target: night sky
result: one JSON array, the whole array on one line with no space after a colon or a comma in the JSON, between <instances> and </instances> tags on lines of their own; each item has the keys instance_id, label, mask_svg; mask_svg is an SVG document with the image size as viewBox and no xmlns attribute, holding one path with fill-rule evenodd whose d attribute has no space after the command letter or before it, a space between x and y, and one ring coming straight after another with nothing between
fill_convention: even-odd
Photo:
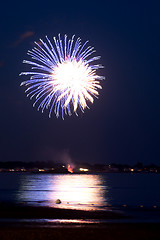
<instances>
[{"instance_id":1,"label":"night sky","mask_svg":"<svg viewBox=\"0 0 160 240\"><path fill-rule=\"evenodd\" d=\"M0 23L1 27L0 50L0 107L1 111L0 124L1 128L0 161L58 161L63 158L72 162L79 161L93 163L122 163L135 164L139 162L146 164L154 163L160 165L160 56L160 1L154 1L71 1L60 1L5 1L1 6ZM26 52L34 47L34 42L46 36L50 37L67 34L69 38L74 34L82 39L82 43L89 39L90 45L94 46L101 58L100 62L106 67L98 71L99 75L104 75L106 80L102 82L102 89L99 96L85 113L64 118L66 120L59 119L53 114L51 119L48 118L48 113L46 109L43 114L32 107L33 102L28 99L24 93L25 87L20 87L20 83L28 78L18 76L21 72L31 68L21 62L25 59L30 59Z\"/></svg>"}]
</instances>

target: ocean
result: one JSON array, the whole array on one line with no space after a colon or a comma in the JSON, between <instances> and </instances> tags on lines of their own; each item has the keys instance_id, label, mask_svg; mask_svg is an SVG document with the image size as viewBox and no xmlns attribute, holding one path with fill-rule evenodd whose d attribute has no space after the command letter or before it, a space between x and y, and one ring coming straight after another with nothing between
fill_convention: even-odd
<instances>
[{"instance_id":1,"label":"ocean","mask_svg":"<svg viewBox=\"0 0 160 240\"><path fill-rule=\"evenodd\" d=\"M135 208L160 208L160 193L159 188L160 178L160 174L152 173L116 173L94 174L60 174L28 173L8 173L2 172L0 175L0 202L6 202L36 206L45 206L65 208L80 209L87 210L106 209L111 207L119 209L124 207ZM57 204L57 199L59 199L61 203Z\"/></svg>"}]
</instances>

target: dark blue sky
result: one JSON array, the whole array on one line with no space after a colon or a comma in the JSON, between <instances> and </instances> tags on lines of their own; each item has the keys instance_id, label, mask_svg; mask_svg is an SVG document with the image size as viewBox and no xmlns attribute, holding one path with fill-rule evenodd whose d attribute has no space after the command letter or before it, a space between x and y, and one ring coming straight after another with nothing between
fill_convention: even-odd
<instances>
[{"instance_id":1,"label":"dark blue sky","mask_svg":"<svg viewBox=\"0 0 160 240\"><path fill-rule=\"evenodd\" d=\"M0 119L1 133L1 147L0 160L7 161L12 160L16 161L50 160L61 158L65 155L73 161L77 160L95 163L123 163L134 164L140 161L146 164L155 163L160 165L160 70L160 3L156 1L125 1L120 1L37 1L17 1L3 3L0 18L1 31L0 46L0 79L1 99L0 103L1 115ZM59 33L66 34L70 37L74 34L81 37L82 42L89 40L90 44L97 50L97 54L102 56L101 63L106 67L99 72L107 78L102 84L103 88L100 92L100 97L91 105L91 109L78 117L74 116L66 118L64 121L54 116L49 120L47 110L43 114L32 107L32 102L25 97L24 89L19 84L25 79L19 76L20 72L25 70L26 66L22 63L23 59L27 59L27 50L33 48L33 43L46 35L51 38Z\"/></svg>"}]
</instances>

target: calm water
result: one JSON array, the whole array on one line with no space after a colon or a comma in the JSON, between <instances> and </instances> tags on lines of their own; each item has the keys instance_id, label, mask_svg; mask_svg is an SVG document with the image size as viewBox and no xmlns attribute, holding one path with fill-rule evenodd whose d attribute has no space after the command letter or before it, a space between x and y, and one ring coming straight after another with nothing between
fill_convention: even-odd
<instances>
[{"instance_id":1,"label":"calm water","mask_svg":"<svg viewBox=\"0 0 160 240\"><path fill-rule=\"evenodd\" d=\"M43 206L64 207L68 208L85 209L104 208L111 204L114 207L119 207L125 204L131 207L136 207L140 205L143 205L147 207L152 207L155 205L160 206L160 193L159 188L160 178L160 174L136 174L116 173L84 175L74 174L40 174L18 173L0 173L0 201L5 201L19 203L25 202L27 204ZM59 199L63 202L59 205L55 203L56 199Z\"/></svg>"}]
</instances>

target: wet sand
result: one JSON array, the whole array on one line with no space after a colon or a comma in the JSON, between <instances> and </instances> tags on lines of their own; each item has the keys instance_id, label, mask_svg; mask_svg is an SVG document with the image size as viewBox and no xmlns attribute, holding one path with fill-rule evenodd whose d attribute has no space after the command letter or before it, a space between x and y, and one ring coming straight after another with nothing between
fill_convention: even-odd
<instances>
[{"instance_id":1,"label":"wet sand","mask_svg":"<svg viewBox=\"0 0 160 240\"><path fill-rule=\"evenodd\" d=\"M128 223L117 223L119 224L111 223L107 223L109 224L94 226L81 226L79 227L67 226L52 228L38 228L33 226L31 227L23 227L19 228L7 227L0 228L0 239L3 240L45 240L43 239L50 240L70 240L68 239L77 240L105 240L103 239L110 240L149 240L160 240L160 224L155 224L149 223L145 224L141 223L136 224L136 223L132 224Z\"/></svg>"},{"instance_id":2,"label":"wet sand","mask_svg":"<svg viewBox=\"0 0 160 240\"><path fill-rule=\"evenodd\" d=\"M119 219L128 217L122 213L118 211L110 209L108 211L104 211L96 210L98 211L92 210L88 211L80 210L67 209L57 208L45 207L41 207L18 205L2 203L0 205L0 219L16 218L17 219L68 219Z\"/></svg>"},{"instance_id":3,"label":"wet sand","mask_svg":"<svg viewBox=\"0 0 160 240\"><path fill-rule=\"evenodd\" d=\"M160 240L160 223L110 223L112 222L105 223L99 222L101 223L83 224L70 223L52 224L45 223L41 224L36 224L36 222L30 220L37 219L93 219L102 220L100 219L116 220L131 219L131 217L126 215L122 212L116 211L115 209L111 209L107 211L87 211L66 209L45 207L38 207L18 205L0 203L0 240L40 240L44 239L48 240L52 239L59 240L70 240L68 239L77 240L101 240L105 239L110 240ZM28 219L27 223L19 221L21 219ZM10 219L14 219L16 220L10 223Z\"/></svg>"}]
</instances>

